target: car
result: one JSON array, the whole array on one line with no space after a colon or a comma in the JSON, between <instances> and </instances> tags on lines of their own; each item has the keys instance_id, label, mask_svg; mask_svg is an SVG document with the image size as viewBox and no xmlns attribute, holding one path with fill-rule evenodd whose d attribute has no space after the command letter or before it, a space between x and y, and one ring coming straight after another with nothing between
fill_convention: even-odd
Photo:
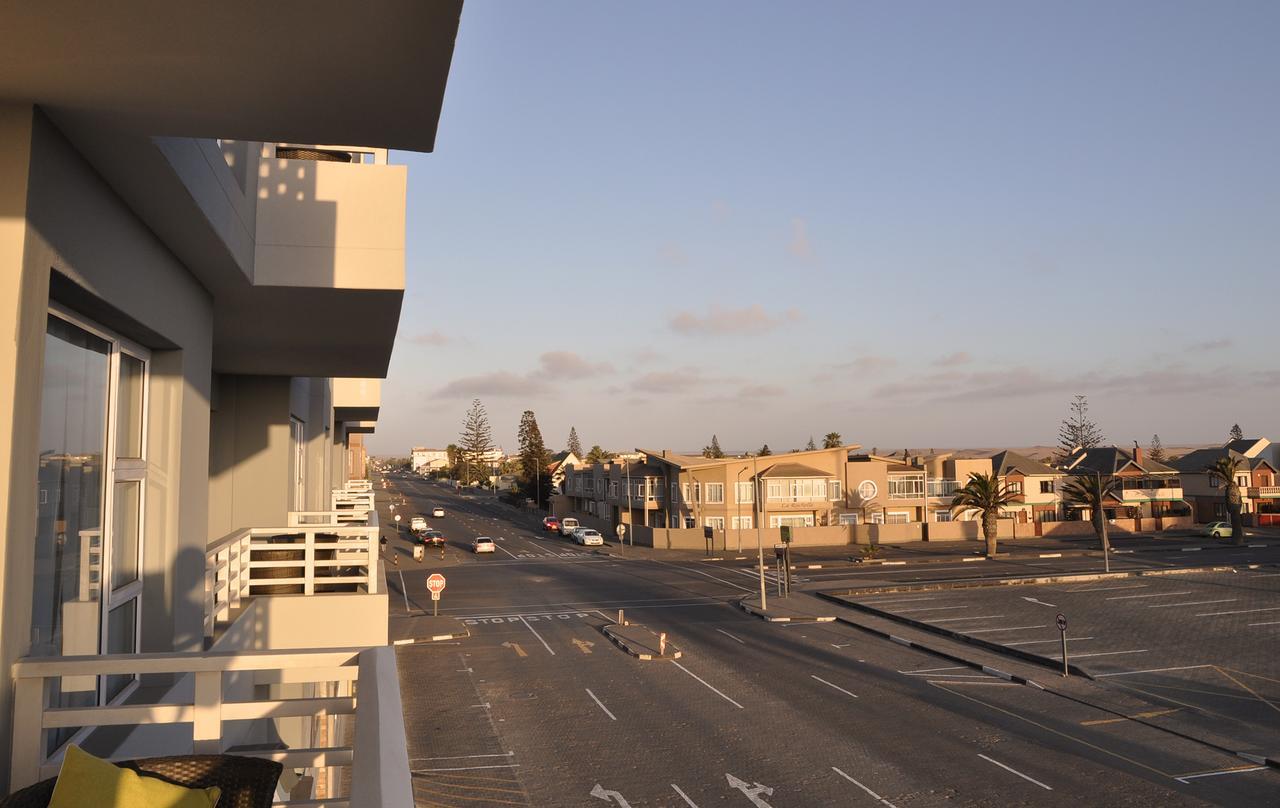
<instances>
[{"instance_id":1,"label":"car","mask_svg":"<svg viewBox=\"0 0 1280 808\"><path fill-rule=\"evenodd\" d=\"M495 553L496 546L492 538L486 536L482 536L476 538L473 542L472 547L474 554L489 553Z\"/></svg>"},{"instance_id":2,"label":"car","mask_svg":"<svg viewBox=\"0 0 1280 808\"><path fill-rule=\"evenodd\" d=\"M1228 538L1232 537L1232 528L1230 522L1214 522L1206 526L1202 531L1202 535L1215 538Z\"/></svg>"},{"instance_id":3,"label":"car","mask_svg":"<svg viewBox=\"0 0 1280 808\"><path fill-rule=\"evenodd\" d=\"M420 534L428 529L426 518L420 515L411 517L410 522L410 531L415 534Z\"/></svg>"},{"instance_id":4,"label":"car","mask_svg":"<svg viewBox=\"0 0 1280 808\"><path fill-rule=\"evenodd\" d=\"M422 537L423 544L429 544L434 547L443 547L446 542L445 536L440 530L430 529L425 531Z\"/></svg>"},{"instance_id":5,"label":"car","mask_svg":"<svg viewBox=\"0 0 1280 808\"><path fill-rule=\"evenodd\" d=\"M559 531L560 527L560 521L558 517L552 516L548 516L543 518L543 526L545 531Z\"/></svg>"},{"instance_id":6,"label":"car","mask_svg":"<svg viewBox=\"0 0 1280 808\"><path fill-rule=\"evenodd\" d=\"M586 546L600 546L604 544L603 537L598 531L588 528L579 528L574 533L573 538L575 543Z\"/></svg>"},{"instance_id":7,"label":"car","mask_svg":"<svg viewBox=\"0 0 1280 808\"><path fill-rule=\"evenodd\" d=\"M570 517L566 517L560 520L559 529L561 536L566 537L572 537L573 533L580 525L577 519Z\"/></svg>"},{"instance_id":8,"label":"car","mask_svg":"<svg viewBox=\"0 0 1280 808\"><path fill-rule=\"evenodd\" d=\"M432 510L431 514L433 518L445 518L445 511L443 507L439 506L435 506Z\"/></svg>"}]
</instances>

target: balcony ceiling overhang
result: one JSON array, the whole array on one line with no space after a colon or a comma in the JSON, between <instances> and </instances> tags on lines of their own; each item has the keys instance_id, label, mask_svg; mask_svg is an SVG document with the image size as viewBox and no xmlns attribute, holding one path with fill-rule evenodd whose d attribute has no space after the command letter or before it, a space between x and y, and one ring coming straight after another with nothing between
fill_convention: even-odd
<instances>
[{"instance_id":1,"label":"balcony ceiling overhang","mask_svg":"<svg viewBox=\"0 0 1280 808\"><path fill-rule=\"evenodd\" d=\"M6 3L0 34L0 98L28 101L52 110L101 116L119 127L146 134L270 141L349 143L421 151L433 150L463 0L369 0L361 5L325 0L225 0L215 3L181 3L134 0L106 3L89 0L45 0L37 3Z\"/></svg>"}]
</instances>

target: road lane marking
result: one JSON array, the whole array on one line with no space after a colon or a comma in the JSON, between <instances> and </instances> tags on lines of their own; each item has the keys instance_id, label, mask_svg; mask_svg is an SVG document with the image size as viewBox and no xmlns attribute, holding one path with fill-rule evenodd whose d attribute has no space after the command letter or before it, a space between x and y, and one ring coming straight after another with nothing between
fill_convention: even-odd
<instances>
[{"instance_id":1,"label":"road lane marking","mask_svg":"<svg viewBox=\"0 0 1280 808\"><path fill-rule=\"evenodd\" d=\"M419 758L410 758L411 762L417 760L423 761L442 760L467 759L476 758L510 757L514 756L514 752L510 752L487 754L463 755L446 756Z\"/></svg>"},{"instance_id":2,"label":"road lane marking","mask_svg":"<svg viewBox=\"0 0 1280 808\"><path fill-rule=\"evenodd\" d=\"M1202 665L1184 666L1142 670L1094 674L1094 678L1125 676L1152 673L1200 669L1214 667L1213 665L1204 664Z\"/></svg>"},{"instance_id":3,"label":"road lane marking","mask_svg":"<svg viewBox=\"0 0 1280 808\"><path fill-rule=\"evenodd\" d=\"M950 618L939 620L934 620L926 621L931 624L962 621L969 620L980 620L1002 618L1006 615L988 615L986 616L974 616Z\"/></svg>"},{"instance_id":4,"label":"road lane marking","mask_svg":"<svg viewBox=\"0 0 1280 808\"><path fill-rule=\"evenodd\" d=\"M519 658L527 657L527 652L517 643L507 641L502 643L502 647L508 648L514 651Z\"/></svg>"},{"instance_id":5,"label":"road lane marking","mask_svg":"<svg viewBox=\"0 0 1280 808\"><path fill-rule=\"evenodd\" d=\"M1174 779L1185 784L1194 779L1224 775L1243 773L1257 771L1269 768L1266 766L1254 766L1252 767L1244 767L1182 776Z\"/></svg>"},{"instance_id":6,"label":"road lane marking","mask_svg":"<svg viewBox=\"0 0 1280 808\"><path fill-rule=\"evenodd\" d=\"M538 632L532 628L532 627L524 617L525 616L520 616L520 620L543 645L551 655L555 655L555 651L551 648Z\"/></svg>"},{"instance_id":7,"label":"road lane marking","mask_svg":"<svg viewBox=\"0 0 1280 808\"><path fill-rule=\"evenodd\" d=\"M1253 613L1261 612L1280 611L1280 607L1268 607L1264 608L1226 611L1210 613L1198 613L1193 616L1197 617L1212 616Z\"/></svg>"},{"instance_id":8,"label":"road lane marking","mask_svg":"<svg viewBox=\"0 0 1280 808\"><path fill-rule=\"evenodd\" d=\"M832 770L850 782L857 786L873 798L889 808L897 808L894 804L885 799L868 787L855 779L837 767L831 766Z\"/></svg>"},{"instance_id":9,"label":"road lane marking","mask_svg":"<svg viewBox=\"0 0 1280 808\"><path fill-rule=\"evenodd\" d=\"M672 664L674 665L732 704L740 709L745 709L742 705L726 695L722 692L685 667L677 661L672 660Z\"/></svg>"},{"instance_id":10,"label":"road lane marking","mask_svg":"<svg viewBox=\"0 0 1280 808\"><path fill-rule=\"evenodd\" d=\"M674 791L683 799L686 804L692 808L699 808L676 784L670 784Z\"/></svg>"},{"instance_id":11,"label":"road lane marking","mask_svg":"<svg viewBox=\"0 0 1280 808\"><path fill-rule=\"evenodd\" d=\"M589 655L593 653L591 649L594 645L592 641L587 641L576 638L572 638L572 643L585 655Z\"/></svg>"},{"instance_id":12,"label":"road lane marking","mask_svg":"<svg viewBox=\"0 0 1280 808\"><path fill-rule=\"evenodd\" d=\"M494 545L495 547L508 555L513 559L520 560L517 556L509 551L499 543L495 542ZM502 537L497 537L501 540L502 540Z\"/></svg>"},{"instance_id":13,"label":"road lane marking","mask_svg":"<svg viewBox=\"0 0 1280 808\"><path fill-rule=\"evenodd\" d=\"M1003 643L1004 645L1012 647L1017 646L1039 644L1046 644L1050 643L1059 644L1061 639L1055 639L1051 640L1023 641L1012 643ZM1067 642L1076 642L1095 639L1093 637L1069 637Z\"/></svg>"},{"instance_id":14,"label":"road lane marking","mask_svg":"<svg viewBox=\"0 0 1280 808\"><path fill-rule=\"evenodd\" d=\"M497 764L476 766L421 769L414 769L412 773L444 772L507 768L516 768L521 765L517 763L511 764Z\"/></svg>"},{"instance_id":15,"label":"road lane marking","mask_svg":"<svg viewBox=\"0 0 1280 808\"><path fill-rule=\"evenodd\" d=\"M953 610L972 608L972 606L966 605L962 606L947 606L925 607L919 607L903 610L898 610L895 614L906 614L924 611Z\"/></svg>"},{"instance_id":16,"label":"road lane marking","mask_svg":"<svg viewBox=\"0 0 1280 808\"><path fill-rule=\"evenodd\" d=\"M1129 585L1105 587L1097 587L1080 589L1064 590L1066 592L1070 593L1085 592L1108 591L1129 589L1138 588L1147 588L1149 584L1139 584L1135 585Z\"/></svg>"},{"instance_id":17,"label":"road lane marking","mask_svg":"<svg viewBox=\"0 0 1280 808\"><path fill-rule=\"evenodd\" d=\"M743 640L722 629L716 629L716 631L732 639L741 644L746 644Z\"/></svg>"},{"instance_id":18,"label":"road lane marking","mask_svg":"<svg viewBox=\"0 0 1280 808\"><path fill-rule=\"evenodd\" d=\"M830 682L815 675L811 675L811 678L856 699L857 695L841 687Z\"/></svg>"},{"instance_id":19,"label":"road lane marking","mask_svg":"<svg viewBox=\"0 0 1280 808\"><path fill-rule=\"evenodd\" d=\"M899 670L896 672L907 674L914 674L936 672L943 671L969 669L965 666L950 666L928 669L921 669L909 671Z\"/></svg>"},{"instance_id":20,"label":"road lane marking","mask_svg":"<svg viewBox=\"0 0 1280 808\"><path fill-rule=\"evenodd\" d=\"M630 804L626 800L620 792L606 789L598 782L589 793L589 795L607 802L616 802L619 808L630 808Z\"/></svg>"},{"instance_id":21,"label":"road lane marking","mask_svg":"<svg viewBox=\"0 0 1280 808\"><path fill-rule=\"evenodd\" d=\"M1198 605L1205 605L1218 603L1235 602L1238 598L1231 598L1229 599L1224 599L1201 601L1166 604L1160 604L1147 606L1147 608L1165 608Z\"/></svg>"},{"instance_id":22,"label":"road lane marking","mask_svg":"<svg viewBox=\"0 0 1280 808\"><path fill-rule=\"evenodd\" d=\"M875 605L891 603L914 602L932 600L938 596L932 595L928 596L896 599L874 600L870 600L865 596L860 602L870 605Z\"/></svg>"},{"instance_id":23,"label":"road lane marking","mask_svg":"<svg viewBox=\"0 0 1280 808\"><path fill-rule=\"evenodd\" d=\"M1266 621L1268 622L1249 623L1248 625L1249 627L1275 625L1280 624L1280 621Z\"/></svg>"},{"instance_id":24,"label":"road lane marking","mask_svg":"<svg viewBox=\"0 0 1280 808\"><path fill-rule=\"evenodd\" d=\"M729 773L726 773L726 778L730 787L740 791L758 808L771 808L770 804L758 795L763 794L771 796L774 789L757 782L751 785Z\"/></svg>"},{"instance_id":25,"label":"road lane marking","mask_svg":"<svg viewBox=\"0 0 1280 808\"><path fill-rule=\"evenodd\" d=\"M616 717L601 701L589 688L585 689L588 694L608 717L612 720L617 721Z\"/></svg>"},{"instance_id":26,"label":"road lane marking","mask_svg":"<svg viewBox=\"0 0 1280 808\"><path fill-rule=\"evenodd\" d=\"M1053 604L1041 601L1035 598L1031 597L1022 596L1021 599L1030 603L1047 606L1054 608L1058 608L1057 604Z\"/></svg>"},{"instance_id":27,"label":"road lane marking","mask_svg":"<svg viewBox=\"0 0 1280 808\"><path fill-rule=\"evenodd\" d=\"M1080 654L1074 653L1070 655L1071 659L1112 655L1117 655L1139 653L1147 653L1150 649L1142 649L1138 650L1130 650L1086 653ZM1060 660L1062 655L1056 655L1049 657Z\"/></svg>"},{"instance_id":28,"label":"road lane marking","mask_svg":"<svg viewBox=\"0 0 1280 808\"><path fill-rule=\"evenodd\" d=\"M1174 592L1138 595L1120 596L1115 596L1107 597L1106 600L1129 599L1174 596L1179 595L1192 594L1190 590Z\"/></svg>"},{"instance_id":29,"label":"road lane marking","mask_svg":"<svg viewBox=\"0 0 1280 808\"><path fill-rule=\"evenodd\" d=\"M979 757L1012 773L1046 790L1053 790L1051 787L1027 775L1020 772L1005 764L995 760L983 754L979 753Z\"/></svg>"},{"instance_id":30,"label":"road lane marking","mask_svg":"<svg viewBox=\"0 0 1280 808\"><path fill-rule=\"evenodd\" d=\"M1181 708L1171 708L1171 709L1147 711L1128 716L1115 718L1087 720L1079 722L1084 726L1089 726L1104 725L1123 722L1138 719L1152 718L1180 711Z\"/></svg>"},{"instance_id":31,"label":"road lane marking","mask_svg":"<svg viewBox=\"0 0 1280 808\"><path fill-rule=\"evenodd\" d=\"M656 559L649 559L652 563L656 563L675 568L683 571L695 573L740 590L747 592L751 592L755 590L741 586L736 583L709 574L700 570L690 568Z\"/></svg>"},{"instance_id":32,"label":"road lane marking","mask_svg":"<svg viewBox=\"0 0 1280 808\"><path fill-rule=\"evenodd\" d=\"M970 634L989 633L993 632L1012 631L1047 628L1047 625L1037 625L1033 626L1012 627L1002 628L993 628L963 631L963 633Z\"/></svg>"}]
</instances>

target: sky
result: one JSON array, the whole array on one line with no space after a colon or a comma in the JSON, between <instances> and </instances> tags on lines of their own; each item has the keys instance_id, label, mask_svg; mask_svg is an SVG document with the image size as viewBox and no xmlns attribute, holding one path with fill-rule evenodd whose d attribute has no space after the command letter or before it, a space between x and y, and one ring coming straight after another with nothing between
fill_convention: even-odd
<instances>
[{"instance_id":1,"label":"sky","mask_svg":"<svg viewBox=\"0 0 1280 808\"><path fill-rule=\"evenodd\" d=\"M1280 6L1273 2L766 2L762 0L629 3L466 0L434 154L394 153L409 169L406 296L372 452L404 455L410 446L455 442L473 397L486 405L497 443L514 452L520 412L533 409L549 448L560 449L573 425L585 446L701 449L715 433L725 450L791 449L833 430L866 447L961 447L1053 444L1072 397L1083 393L1107 439L1125 446L1159 433L1165 445L1224 441L1233 422L1252 435L1280 437L1280 364L1273 334L1280 283Z\"/></svg>"}]
</instances>

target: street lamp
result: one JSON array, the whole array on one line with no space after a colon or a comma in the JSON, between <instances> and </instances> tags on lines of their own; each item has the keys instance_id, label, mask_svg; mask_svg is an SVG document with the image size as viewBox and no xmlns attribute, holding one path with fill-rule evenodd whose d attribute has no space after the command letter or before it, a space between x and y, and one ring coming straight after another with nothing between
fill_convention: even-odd
<instances>
[{"instance_id":1,"label":"street lamp","mask_svg":"<svg viewBox=\"0 0 1280 808\"><path fill-rule=\"evenodd\" d=\"M735 485L734 494L736 506L737 518L737 524L735 530L737 541L737 552L741 552L742 539L741 534L741 512L740 489L740 476L747 469L743 466L737 473L735 477Z\"/></svg>"},{"instance_id":2,"label":"street lamp","mask_svg":"<svg viewBox=\"0 0 1280 808\"><path fill-rule=\"evenodd\" d=\"M753 490L754 494L753 498L756 502L756 522L758 549L758 568L762 611L766 609L766 583L764 571L762 528L761 521L764 515L764 510L759 483L758 462L758 457L753 459Z\"/></svg>"}]
</instances>

